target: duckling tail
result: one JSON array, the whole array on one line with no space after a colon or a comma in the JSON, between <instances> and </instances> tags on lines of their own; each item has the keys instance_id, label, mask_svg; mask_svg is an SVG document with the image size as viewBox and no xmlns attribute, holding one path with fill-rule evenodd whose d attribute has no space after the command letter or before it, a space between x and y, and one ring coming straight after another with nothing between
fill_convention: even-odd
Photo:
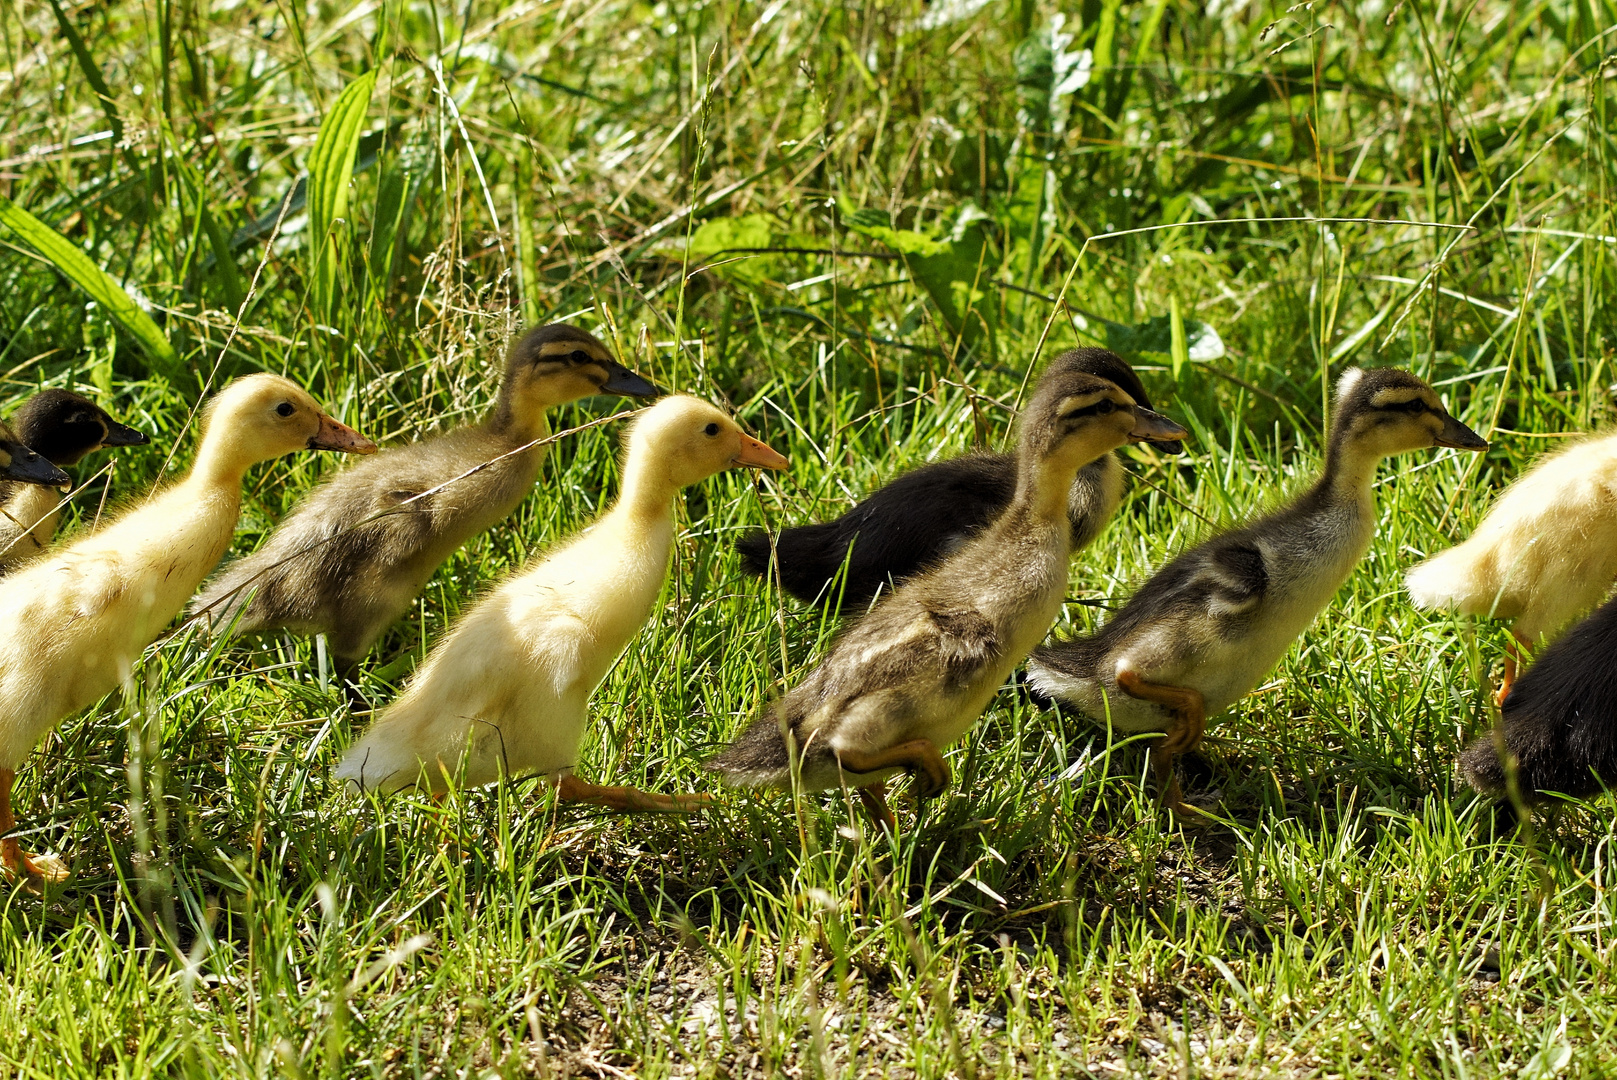
<instances>
[{"instance_id":1,"label":"duckling tail","mask_svg":"<svg viewBox=\"0 0 1617 1080\"><path fill-rule=\"evenodd\" d=\"M760 578L769 572L773 555L778 579L786 592L804 603L835 602L832 586L848 553L848 539L844 534L840 520L783 529L772 541L765 530L755 530L738 539L735 545L746 571ZM850 575L843 600L861 603L867 602L874 588L867 589Z\"/></svg>"},{"instance_id":2,"label":"duckling tail","mask_svg":"<svg viewBox=\"0 0 1617 1080\"><path fill-rule=\"evenodd\" d=\"M737 787L758 787L785 784L790 782L790 764L787 746L775 713L771 711L755 720L725 749L703 763L703 769L720 774L726 785Z\"/></svg>"},{"instance_id":3,"label":"duckling tail","mask_svg":"<svg viewBox=\"0 0 1617 1080\"><path fill-rule=\"evenodd\" d=\"M1418 564L1406 573L1406 586L1416 606L1427 610L1454 609L1466 614L1487 614L1496 601L1500 586L1493 549L1486 545L1467 543L1455 546Z\"/></svg>"}]
</instances>

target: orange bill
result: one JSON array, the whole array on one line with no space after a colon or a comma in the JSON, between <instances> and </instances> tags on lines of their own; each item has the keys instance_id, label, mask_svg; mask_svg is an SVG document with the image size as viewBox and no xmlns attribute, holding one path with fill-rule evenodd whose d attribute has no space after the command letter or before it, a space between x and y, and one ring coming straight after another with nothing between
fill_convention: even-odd
<instances>
[{"instance_id":1,"label":"orange bill","mask_svg":"<svg viewBox=\"0 0 1617 1080\"><path fill-rule=\"evenodd\" d=\"M308 448L365 454L375 453L378 449L375 444L351 428L322 413L319 430L307 443Z\"/></svg>"},{"instance_id":2,"label":"orange bill","mask_svg":"<svg viewBox=\"0 0 1617 1080\"><path fill-rule=\"evenodd\" d=\"M740 435L741 450L734 460L734 464L738 465L777 470L785 470L789 464L788 459L760 441L746 435Z\"/></svg>"}]
</instances>

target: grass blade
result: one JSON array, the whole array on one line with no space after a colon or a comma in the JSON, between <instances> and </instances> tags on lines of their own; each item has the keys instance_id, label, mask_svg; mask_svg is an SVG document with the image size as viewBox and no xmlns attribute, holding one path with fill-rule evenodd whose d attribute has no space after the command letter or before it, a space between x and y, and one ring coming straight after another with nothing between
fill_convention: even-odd
<instances>
[{"instance_id":1,"label":"grass blade","mask_svg":"<svg viewBox=\"0 0 1617 1080\"><path fill-rule=\"evenodd\" d=\"M310 291L316 320L329 323L335 299L337 271L346 260L333 232L335 223L347 215L349 190L360 134L377 75L375 68L356 78L345 88L321 124L308 164L308 189L311 287Z\"/></svg>"},{"instance_id":2,"label":"grass blade","mask_svg":"<svg viewBox=\"0 0 1617 1080\"><path fill-rule=\"evenodd\" d=\"M65 237L4 196L0 196L0 221L105 309L116 321L138 341L166 376L177 372L179 360L177 353L163 332L116 280L100 268L81 250Z\"/></svg>"}]
</instances>

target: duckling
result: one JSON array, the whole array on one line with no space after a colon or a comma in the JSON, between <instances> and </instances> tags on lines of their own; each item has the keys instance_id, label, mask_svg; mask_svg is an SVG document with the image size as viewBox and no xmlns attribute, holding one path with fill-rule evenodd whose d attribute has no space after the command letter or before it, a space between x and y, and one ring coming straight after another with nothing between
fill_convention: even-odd
<instances>
[{"instance_id":1,"label":"duckling","mask_svg":"<svg viewBox=\"0 0 1617 1080\"><path fill-rule=\"evenodd\" d=\"M1012 670L1047 631L1065 597L1074 533L1069 514L1071 488L1078 471L1129 440L1183 438L1186 430L1140 405L1110 380L1062 366L1042 378L1023 416L1017 455L1017 482L1011 502L995 521L930 568L910 578L838 638L821 664L704 766L732 786L790 788L795 776L804 791L854 786L873 821L893 828L882 784L900 769L916 776L918 794L928 798L946 787L950 772L940 753L969 730Z\"/></svg>"},{"instance_id":2,"label":"duckling","mask_svg":"<svg viewBox=\"0 0 1617 1080\"><path fill-rule=\"evenodd\" d=\"M166 627L229 546L238 515L243 475L252 464L306 448L368 453L376 449L369 441L325 414L310 396L285 378L263 374L239 379L214 397L204 416L202 437L190 475L99 529L49 553L12 574L0 590L0 671L0 837L0 862L11 874L60 878L60 868L37 866L9 833L16 825L9 799L16 771L38 739L64 718L90 704L127 679L142 650Z\"/></svg>"},{"instance_id":3,"label":"duckling","mask_svg":"<svg viewBox=\"0 0 1617 1080\"><path fill-rule=\"evenodd\" d=\"M880 488L843 515L831 521L781 530L772 547L768 533L758 529L735 541L745 571L761 577L768 572L773 554L778 578L786 592L805 602L866 608L883 585L889 589L960 547L965 541L996 520L1012 499L1019 476L1015 454L979 452L912 470ZM1079 471L1068 498L1074 551L1082 550L1105 526L1121 501L1124 470L1110 451ZM1136 373L1120 356L1103 348L1073 349L1053 359L1046 372L1070 370L1109 379L1145 409L1154 408ZM1176 439L1153 441L1161 452L1176 454L1183 448ZM832 585L846 562L847 570L840 592Z\"/></svg>"},{"instance_id":4,"label":"duckling","mask_svg":"<svg viewBox=\"0 0 1617 1080\"><path fill-rule=\"evenodd\" d=\"M411 604L438 567L468 540L508 517L535 484L549 446L533 444L549 434L545 410L591 395L656 396L657 387L616 362L605 345L583 330L562 323L532 330L512 344L496 404L485 420L417 443L391 448L317 486L254 554L235 561L192 604L193 613L207 613L216 632L258 632L280 628L307 635L328 634L337 673L346 681L377 639Z\"/></svg>"},{"instance_id":5,"label":"duckling","mask_svg":"<svg viewBox=\"0 0 1617 1080\"><path fill-rule=\"evenodd\" d=\"M1519 791L1528 803L1542 802L1551 792L1578 797L1594 796L1617 781L1617 601L1614 597L1544 650L1536 662L1518 679L1503 703L1501 720L1504 748L1515 759ZM1493 733L1476 740L1459 758L1460 773L1478 792L1498 796L1505 794L1506 776Z\"/></svg>"},{"instance_id":6,"label":"duckling","mask_svg":"<svg viewBox=\"0 0 1617 1080\"><path fill-rule=\"evenodd\" d=\"M13 417L17 437L57 467L74 465L99 448L144 445L150 441L144 433L120 423L88 399L66 390L52 389L33 394ZM61 515L59 494L50 487L25 483L0 483L0 575L43 553L50 543Z\"/></svg>"},{"instance_id":7,"label":"duckling","mask_svg":"<svg viewBox=\"0 0 1617 1080\"><path fill-rule=\"evenodd\" d=\"M702 800L593 785L571 774L587 719L588 700L619 654L649 617L665 580L674 536L674 501L679 490L733 466L785 469L786 459L742 430L717 408L690 397L675 395L638 414L627 435L622 491L613 506L592 525L501 585L462 618L433 651L409 688L346 753L335 774L365 790L393 791L416 784L441 793L450 775L471 786L493 783L502 775L540 774L557 786L559 798L628 810L693 810Z\"/></svg>"},{"instance_id":8,"label":"duckling","mask_svg":"<svg viewBox=\"0 0 1617 1080\"><path fill-rule=\"evenodd\" d=\"M1378 462L1384 457L1434 446L1480 451L1488 444L1447 412L1431 388L1415 375L1395 369L1348 369L1339 380L1324 469L1316 483L1284 508L1202 543L1177 557L1144 584L1118 613L1094 635L1035 649L1028 666L1029 684L1039 693L1126 732L1162 731L1168 736L1154 747L1154 768L1163 798L1176 810L1183 808L1172 768L1173 757L1199 745L1207 717L1220 713L1249 692L1318 615L1368 549L1376 523L1372 485Z\"/></svg>"},{"instance_id":9,"label":"duckling","mask_svg":"<svg viewBox=\"0 0 1617 1080\"><path fill-rule=\"evenodd\" d=\"M59 486L70 482L69 476L20 440L16 434L4 423L0 423L0 481L15 481L34 485Z\"/></svg>"},{"instance_id":10,"label":"duckling","mask_svg":"<svg viewBox=\"0 0 1617 1080\"><path fill-rule=\"evenodd\" d=\"M1426 609L1451 608L1467 614L1514 620L1496 703L1503 704L1515 679L1520 650L1536 648L1544 638L1552 639L1573 619L1601 601L1617 579L1617 432L1578 442L1544 458L1502 493L1468 540L1413 567L1405 578L1415 604Z\"/></svg>"}]
</instances>

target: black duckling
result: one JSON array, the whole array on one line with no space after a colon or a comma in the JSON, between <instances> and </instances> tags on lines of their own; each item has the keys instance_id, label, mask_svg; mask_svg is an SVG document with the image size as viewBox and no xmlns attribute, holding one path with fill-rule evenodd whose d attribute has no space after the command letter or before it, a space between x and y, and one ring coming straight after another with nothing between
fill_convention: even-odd
<instances>
[{"instance_id":1,"label":"black duckling","mask_svg":"<svg viewBox=\"0 0 1617 1080\"><path fill-rule=\"evenodd\" d=\"M1163 731L1168 736L1154 747L1154 766L1163 798L1181 809L1171 760L1199 745L1207 716L1220 713L1251 691L1323 609L1368 549L1377 522L1372 487L1378 461L1387 456L1437 446L1480 451L1488 444L1447 412L1431 387L1411 373L1393 369L1349 369L1339 380L1324 469L1317 482L1288 506L1248 524L1219 535L1180 555L1145 583L1118 614L1092 636L1037 648L1027 665L1033 690L1124 732Z\"/></svg>"},{"instance_id":2,"label":"black duckling","mask_svg":"<svg viewBox=\"0 0 1617 1080\"><path fill-rule=\"evenodd\" d=\"M50 389L32 395L11 418L16 437L49 462L59 467L75 465L90 453L101 448L144 445L150 441L144 433L120 423L88 399L66 390ZM61 498L54 488L37 481L0 483L0 575L38 556L49 546L61 515ZM63 484L71 479L58 468Z\"/></svg>"},{"instance_id":3,"label":"black duckling","mask_svg":"<svg viewBox=\"0 0 1617 1080\"><path fill-rule=\"evenodd\" d=\"M1617 781L1617 599L1613 597L1542 652L1536 662L1517 678L1503 704L1501 719L1505 749L1515 760L1520 794L1529 804L1545 802L1551 792L1580 798L1594 796ZM1483 794L1504 796L1507 775L1498 753L1493 732L1480 738L1459 756L1459 769L1469 784Z\"/></svg>"},{"instance_id":4,"label":"black duckling","mask_svg":"<svg viewBox=\"0 0 1617 1080\"><path fill-rule=\"evenodd\" d=\"M920 795L937 795L950 779L940 752L968 731L1014 667L1048 630L1065 597L1074 532L1069 515L1070 491L1078 471L1129 440L1182 438L1186 430L1138 404L1114 382L1064 366L1044 376L1024 413L1016 460L1017 482L1009 505L996 520L933 566L909 579L838 638L825 659L778 703L753 722L731 746L705 764L732 786L791 788L795 771L804 790L854 786L872 817L891 826L881 782L901 769L916 774Z\"/></svg>"},{"instance_id":5,"label":"black duckling","mask_svg":"<svg viewBox=\"0 0 1617 1080\"><path fill-rule=\"evenodd\" d=\"M549 445L529 445L549 434L545 410L595 394L655 397L658 388L618 363L604 344L583 329L553 323L526 333L511 346L496 405L485 420L412 444L387 449L313 489L256 553L233 562L192 604L192 613L207 612L216 631L257 632L281 628L302 634L328 634L337 672L345 680L378 638L410 605L437 568L464 543L509 516L535 484Z\"/></svg>"},{"instance_id":6,"label":"black duckling","mask_svg":"<svg viewBox=\"0 0 1617 1080\"><path fill-rule=\"evenodd\" d=\"M853 508L833 521L782 529L772 549L768 533L757 529L735 541L744 571L763 577L774 553L783 590L806 603L845 604L857 610L868 606L881 587L890 588L944 557L998 518L1011 500L1017 486L1018 466L1015 454L980 452L914 469L873 492ZM1074 551L1081 550L1103 529L1121 500L1124 470L1110 451L1079 471L1068 496ZM1141 407L1154 408L1135 371L1119 355L1100 347L1073 348L1052 360L1046 374L1065 370L1095 375L1115 383ZM1179 440L1151 440L1162 452L1176 454L1183 450ZM832 585L846 562L847 572L840 592Z\"/></svg>"}]
</instances>

